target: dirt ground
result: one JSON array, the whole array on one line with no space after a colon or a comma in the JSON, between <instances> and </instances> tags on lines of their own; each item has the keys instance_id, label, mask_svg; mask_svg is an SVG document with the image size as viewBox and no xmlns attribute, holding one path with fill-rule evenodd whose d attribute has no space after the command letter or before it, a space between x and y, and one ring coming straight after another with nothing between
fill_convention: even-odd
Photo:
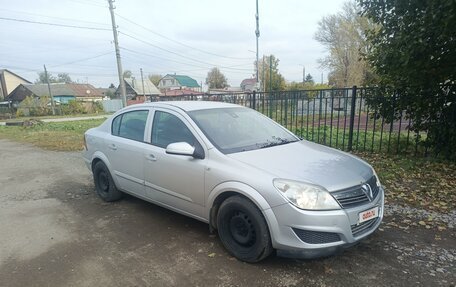
<instances>
[{"instance_id":1,"label":"dirt ground","mask_svg":"<svg viewBox=\"0 0 456 287\"><path fill-rule=\"evenodd\" d=\"M32 146L0 140L0 286L242 286L456 286L456 239L453 217L448 228L441 232L423 227L399 228L388 225L389 221L401 216L390 212L380 230L357 246L339 255L324 259L305 261L280 258L273 256L258 264L248 264L237 261L224 250L217 236L209 234L207 225L129 196L117 203L103 203L95 194L91 175L83 163L80 152L57 152L45 151Z\"/></svg>"}]
</instances>

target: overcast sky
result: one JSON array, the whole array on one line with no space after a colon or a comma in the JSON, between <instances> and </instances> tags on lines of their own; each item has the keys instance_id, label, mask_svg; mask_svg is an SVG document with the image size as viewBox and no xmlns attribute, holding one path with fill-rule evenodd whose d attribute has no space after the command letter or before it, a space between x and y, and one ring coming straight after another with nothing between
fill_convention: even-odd
<instances>
[{"instance_id":1,"label":"overcast sky","mask_svg":"<svg viewBox=\"0 0 456 287\"><path fill-rule=\"evenodd\" d=\"M188 75L203 83L210 68L217 66L226 75L231 86L238 86L243 79L251 77L254 72L255 44L255 0L199 0L195 1L181 0L116 0L115 7L122 61L124 70L131 70L136 78L140 79L140 67L145 75L175 73ZM98 87L106 87L111 83L118 84L117 72L110 15L107 2L102 0L18 0L12 1L0 0L0 18L4 18L87 27L97 29L84 29L27 23L0 19L0 68L6 68L34 82L38 71L42 71L44 63L54 76L60 72L68 72L74 81L88 82ZM302 66L319 82L323 71L325 82L327 72L319 67L318 60L325 55L323 47L313 39L319 21L323 16L337 13L342 8L343 0L323 0L315 1L293 0L259 0L260 30L259 55L273 54L280 60L279 69L287 81L302 81Z\"/></svg>"}]
</instances>

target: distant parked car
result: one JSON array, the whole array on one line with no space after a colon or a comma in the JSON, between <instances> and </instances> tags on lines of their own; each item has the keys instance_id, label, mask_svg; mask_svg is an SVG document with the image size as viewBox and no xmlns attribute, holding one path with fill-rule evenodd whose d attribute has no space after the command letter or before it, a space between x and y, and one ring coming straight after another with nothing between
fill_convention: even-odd
<instances>
[{"instance_id":1,"label":"distant parked car","mask_svg":"<svg viewBox=\"0 0 456 287\"><path fill-rule=\"evenodd\" d=\"M101 125L86 132L84 158L88 167L93 173L97 193L105 201L119 200L124 192L207 223L211 230L216 230L225 248L237 259L248 262L257 262L267 257L275 250L281 256L311 258L331 255L358 242L375 231L383 218L384 191L373 168L361 159L346 153L301 139L269 118L251 109L227 103L194 101L183 102L159 102L130 106L119 111Z\"/></svg>"}]
</instances>

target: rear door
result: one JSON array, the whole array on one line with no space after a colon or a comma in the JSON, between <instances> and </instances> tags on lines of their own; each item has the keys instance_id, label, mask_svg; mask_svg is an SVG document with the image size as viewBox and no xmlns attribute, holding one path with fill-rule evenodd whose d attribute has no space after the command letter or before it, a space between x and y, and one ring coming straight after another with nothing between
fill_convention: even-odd
<instances>
[{"instance_id":1,"label":"rear door","mask_svg":"<svg viewBox=\"0 0 456 287\"><path fill-rule=\"evenodd\" d=\"M150 122L148 119L150 113L149 108L124 112L112 120L111 133L105 141L106 147L106 153L110 162L112 171L117 183L118 187L122 190L139 195L144 196L144 161L145 151L149 148L149 144L144 140L150 136L149 130Z\"/></svg>"}]
</instances>

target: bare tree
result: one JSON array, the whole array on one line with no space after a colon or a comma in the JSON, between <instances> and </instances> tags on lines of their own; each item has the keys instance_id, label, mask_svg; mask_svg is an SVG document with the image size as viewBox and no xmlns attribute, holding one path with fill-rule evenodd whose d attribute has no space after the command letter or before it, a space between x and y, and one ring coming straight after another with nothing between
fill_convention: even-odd
<instances>
[{"instance_id":1,"label":"bare tree","mask_svg":"<svg viewBox=\"0 0 456 287\"><path fill-rule=\"evenodd\" d=\"M273 90L274 91L284 90L286 87L286 83L284 78L279 71L279 68L278 68L280 60L273 55L263 55L262 59L260 60L258 65L260 82L262 83L262 90L267 91Z\"/></svg>"},{"instance_id":2,"label":"bare tree","mask_svg":"<svg viewBox=\"0 0 456 287\"><path fill-rule=\"evenodd\" d=\"M366 29L373 29L375 25L367 18L360 15L360 11L355 2L346 2L343 7L343 10L338 14L324 17L319 23L319 28L315 35L315 39L325 46L328 56L320 60L320 64L324 67L330 69L329 81L333 86L344 87L355 85L362 85L370 81L373 77L370 67L364 59L364 55L368 54L369 46L366 36Z\"/></svg>"},{"instance_id":3,"label":"bare tree","mask_svg":"<svg viewBox=\"0 0 456 287\"><path fill-rule=\"evenodd\" d=\"M57 79L58 82L68 83L72 83L72 80L68 73L59 73Z\"/></svg>"},{"instance_id":4,"label":"bare tree","mask_svg":"<svg viewBox=\"0 0 456 287\"><path fill-rule=\"evenodd\" d=\"M72 80L68 73L60 73L56 76L58 77L53 76L52 74L48 72L48 78L50 83L72 83ZM35 80L35 83L47 83L46 76L45 72L39 72L38 75L38 79Z\"/></svg>"},{"instance_id":5,"label":"bare tree","mask_svg":"<svg viewBox=\"0 0 456 287\"><path fill-rule=\"evenodd\" d=\"M225 76L217 67L213 67L208 73L206 79L206 84L208 85L209 89L217 89L224 88L228 86L226 77Z\"/></svg>"},{"instance_id":6,"label":"bare tree","mask_svg":"<svg viewBox=\"0 0 456 287\"><path fill-rule=\"evenodd\" d=\"M129 70L125 70L123 73L123 79L130 78L132 77L132 72Z\"/></svg>"},{"instance_id":7,"label":"bare tree","mask_svg":"<svg viewBox=\"0 0 456 287\"><path fill-rule=\"evenodd\" d=\"M162 75L158 74L150 74L149 76L149 80L156 86L158 86L159 82L163 77Z\"/></svg>"}]
</instances>

